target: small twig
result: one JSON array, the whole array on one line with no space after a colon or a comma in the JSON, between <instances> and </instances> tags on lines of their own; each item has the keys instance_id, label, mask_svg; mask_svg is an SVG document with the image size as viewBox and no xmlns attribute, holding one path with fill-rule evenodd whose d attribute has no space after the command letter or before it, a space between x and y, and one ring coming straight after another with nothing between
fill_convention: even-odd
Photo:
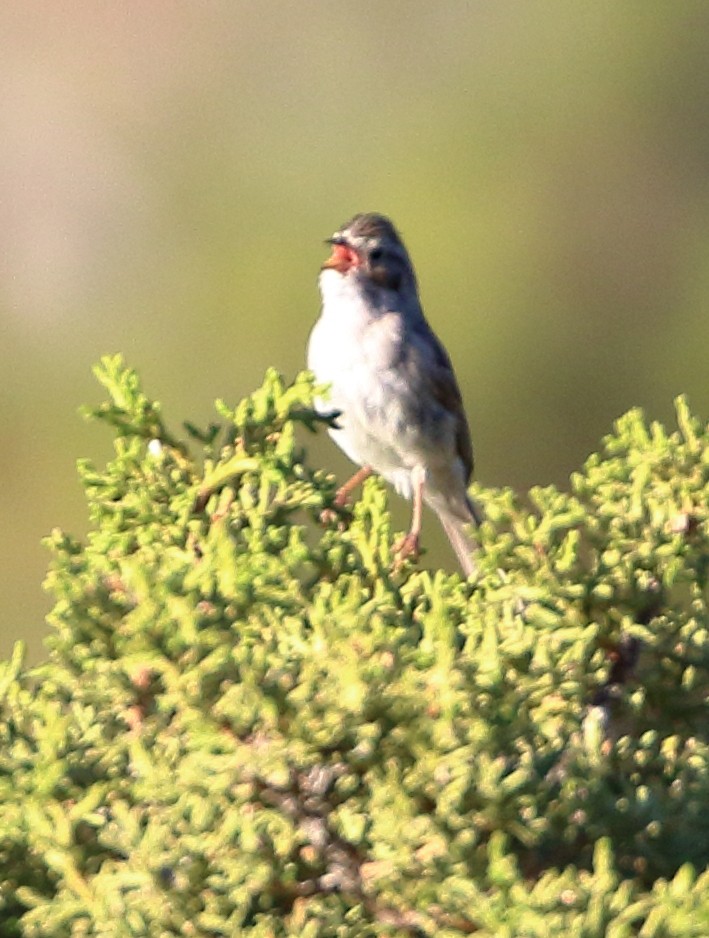
<instances>
[{"instance_id":1,"label":"small twig","mask_svg":"<svg viewBox=\"0 0 709 938\"><path fill-rule=\"evenodd\" d=\"M194 505L194 511L199 512L203 510L212 494L213 494L235 478L248 472L255 471L259 466L259 462L256 458L237 454L213 470L204 480L198 492Z\"/></svg>"}]
</instances>

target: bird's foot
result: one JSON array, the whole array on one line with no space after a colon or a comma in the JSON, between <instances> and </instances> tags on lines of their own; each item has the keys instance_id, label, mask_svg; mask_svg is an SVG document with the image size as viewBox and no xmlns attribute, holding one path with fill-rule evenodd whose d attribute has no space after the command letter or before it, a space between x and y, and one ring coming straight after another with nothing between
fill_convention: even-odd
<instances>
[{"instance_id":1,"label":"bird's foot","mask_svg":"<svg viewBox=\"0 0 709 938\"><path fill-rule=\"evenodd\" d=\"M373 471L370 466L366 465L361 468L337 490L331 507L324 509L320 515L321 524L330 525L337 523L341 530L345 528L349 518L342 519L349 504L349 497L356 488L372 475Z\"/></svg>"},{"instance_id":2,"label":"bird's foot","mask_svg":"<svg viewBox=\"0 0 709 938\"><path fill-rule=\"evenodd\" d=\"M319 519L321 524L325 527L332 527L336 525L344 527L345 522L342 513L332 508L325 508L320 512Z\"/></svg>"},{"instance_id":3,"label":"bird's foot","mask_svg":"<svg viewBox=\"0 0 709 938\"><path fill-rule=\"evenodd\" d=\"M394 545L393 551L396 556L394 567L398 568L405 559L410 559L414 562L418 559L420 551L419 535L414 532L409 532Z\"/></svg>"},{"instance_id":4,"label":"bird's foot","mask_svg":"<svg viewBox=\"0 0 709 938\"><path fill-rule=\"evenodd\" d=\"M337 492L333 500L331 507L324 508L321 512L319 517L321 524L328 527L337 524L343 527L345 526L345 520L343 517L343 511L348 507L348 491L344 491L341 487Z\"/></svg>"}]
</instances>

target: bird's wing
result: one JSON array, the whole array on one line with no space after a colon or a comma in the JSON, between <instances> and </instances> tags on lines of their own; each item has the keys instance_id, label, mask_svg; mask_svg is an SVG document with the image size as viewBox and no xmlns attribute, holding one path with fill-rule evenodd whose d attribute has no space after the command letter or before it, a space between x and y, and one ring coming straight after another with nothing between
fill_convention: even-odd
<instances>
[{"instance_id":1,"label":"bird's wing","mask_svg":"<svg viewBox=\"0 0 709 938\"><path fill-rule=\"evenodd\" d=\"M456 450L464 468L466 483L469 482L473 469L473 451L469 428L460 391L450 358L443 345L424 320L416 325L409 348L413 359L409 366L415 368L419 380L434 399L455 418L455 440ZM416 332L419 338L416 342Z\"/></svg>"}]
</instances>

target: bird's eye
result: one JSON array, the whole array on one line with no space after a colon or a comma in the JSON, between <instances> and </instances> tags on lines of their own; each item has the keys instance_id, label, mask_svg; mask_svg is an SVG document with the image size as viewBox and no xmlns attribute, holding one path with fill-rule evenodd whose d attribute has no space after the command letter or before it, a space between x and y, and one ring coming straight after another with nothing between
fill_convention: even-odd
<instances>
[{"instance_id":1,"label":"bird's eye","mask_svg":"<svg viewBox=\"0 0 709 938\"><path fill-rule=\"evenodd\" d=\"M401 282L401 272L396 258L387 249L380 247L373 247L369 254L369 275L372 281L381 287L392 290L398 290Z\"/></svg>"}]
</instances>

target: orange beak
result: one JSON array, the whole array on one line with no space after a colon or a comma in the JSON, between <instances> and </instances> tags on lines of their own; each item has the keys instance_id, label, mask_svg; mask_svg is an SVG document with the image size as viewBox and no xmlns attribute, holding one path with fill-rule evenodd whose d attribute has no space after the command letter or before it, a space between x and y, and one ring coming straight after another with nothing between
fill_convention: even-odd
<instances>
[{"instance_id":1,"label":"orange beak","mask_svg":"<svg viewBox=\"0 0 709 938\"><path fill-rule=\"evenodd\" d=\"M341 273L344 273L351 268L361 265L361 260L356 251L346 244L334 240L331 255L322 265L322 269L334 269Z\"/></svg>"}]
</instances>

